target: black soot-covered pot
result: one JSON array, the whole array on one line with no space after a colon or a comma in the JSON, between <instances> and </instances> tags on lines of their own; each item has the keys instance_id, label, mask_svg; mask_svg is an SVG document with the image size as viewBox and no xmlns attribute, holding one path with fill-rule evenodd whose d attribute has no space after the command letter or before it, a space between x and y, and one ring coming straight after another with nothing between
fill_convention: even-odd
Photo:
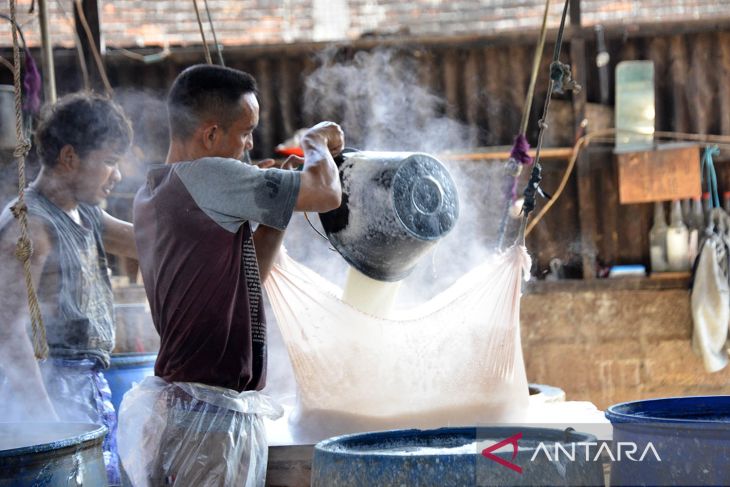
<instances>
[{"instance_id":1,"label":"black soot-covered pot","mask_svg":"<svg viewBox=\"0 0 730 487\"><path fill-rule=\"evenodd\" d=\"M320 220L331 243L349 264L367 276L380 281L397 281L406 277L412 270L420 257L453 228L459 215L459 204L456 186L447 168L434 157L423 153L347 151L337 158L343 191L342 205L338 208L320 215Z\"/></svg>"}]
</instances>

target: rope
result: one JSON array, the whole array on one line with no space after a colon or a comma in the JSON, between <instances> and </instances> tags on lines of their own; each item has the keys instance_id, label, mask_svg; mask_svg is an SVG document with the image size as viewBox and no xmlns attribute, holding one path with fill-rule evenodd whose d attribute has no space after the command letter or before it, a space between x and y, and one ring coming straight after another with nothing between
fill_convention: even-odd
<instances>
[{"instance_id":1,"label":"rope","mask_svg":"<svg viewBox=\"0 0 730 487\"><path fill-rule=\"evenodd\" d=\"M201 36L202 40L207 64L213 64L211 56L207 42L205 36L203 27L197 2L197 0L193 0L194 7Z\"/></svg>"},{"instance_id":2,"label":"rope","mask_svg":"<svg viewBox=\"0 0 730 487\"><path fill-rule=\"evenodd\" d=\"M547 35L547 21L549 10L550 0L546 0L539 40L534 54L530 81L523 108L519 132L515 139L510 153L510 157L505 166L506 181L505 186L505 204L500 225L498 246L502 249L509 217L509 210L517 194L517 182L522 170L522 166L533 162L528 152L530 147L525 134L528 126L541 59Z\"/></svg>"},{"instance_id":3,"label":"rope","mask_svg":"<svg viewBox=\"0 0 730 487\"><path fill-rule=\"evenodd\" d=\"M16 22L16 5L15 0L9 0L10 6L13 43L14 69L14 89L17 145L14 154L18 161L18 175L19 187L17 203L11 208L13 215L19 222L21 235L18 240L16 248L16 256L23 264L24 275L31 321L33 347L36 358L45 359L48 355L48 348L45 329L32 280L31 268L32 244L28 231L27 208L24 197L26 184L25 169L25 158L30 151L31 145L23 132L22 98L21 93L20 52L18 40L18 30Z\"/></svg>"},{"instance_id":4,"label":"rope","mask_svg":"<svg viewBox=\"0 0 730 487\"><path fill-rule=\"evenodd\" d=\"M83 10L82 0L75 0L78 15L84 29L89 45L91 51L101 78L104 85L107 96L111 97L113 94L113 90L109 81L99 52L94 41L93 35Z\"/></svg>"},{"instance_id":5,"label":"rope","mask_svg":"<svg viewBox=\"0 0 730 487\"><path fill-rule=\"evenodd\" d=\"M702 161L702 170L707 189L711 197L711 208L720 208L720 203L717 185L717 178L713 160L713 156L719 155L719 148L716 146L710 146L705 149Z\"/></svg>"},{"instance_id":6,"label":"rope","mask_svg":"<svg viewBox=\"0 0 730 487\"><path fill-rule=\"evenodd\" d=\"M590 141L594 134L591 134L580 138L575 145L570 159L557 190L551 199L547 201L547 202L525 228L525 237L530 234L530 233L535 226L550 209L554 205L566 186L580 152Z\"/></svg>"},{"instance_id":7,"label":"rope","mask_svg":"<svg viewBox=\"0 0 730 487\"><path fill-rule=\"evenodd\" d=\"M538 123L539 128L538 139L533 167L530 179L524 191L524 201L522 209L523 219L517 239L524 246L524 242L527 220L531 212L536 208L536 194L542 194L539 186L541 179L542 168L540 164L540 154L543 143L545 131L548 127L546 120L549 112L549 108L552 94L555 89L561 90L571 90L575 92L579 91L580 87L572 78L570 67L559 61L565 27L566 18L570 0L565 0L564 7L558 32L552 61L550 67L550 78L544 106L542 116Z\"/></svg>"},{"instance_id":8,"label":"rope","mask_svg":"<svg viewBox=\"0 0 730 487\"><path fill-rule=\"evenodd\" d=\"M545 8L542 23L539 40L534 55L531 77L525 103L523 107L523 112L520 127L519 134L526 134L532 104L541 60L547 35L547 21L549 10L550 0L546 0Z\"/></svg>"},{"instance_id":9,"label":"rope","mask_svg":"<svg viewBox=\"0 0 730 487\"><path fill-rule=\"evenodd\" d=\"M81 71L85 90L90 92L90 82L85 56L82 49L81 40L74 25L74 20L66 9L63 0L57 0L58 5L72 30L74 37L74 42L80 69Z\"/></svg>"},{"instance_id":10,"label":"rope","mask_svg":"<svg viewBox=\"0 0 730 487\"><path fill-rule=\"evenodd\" d=\"M220 44L218 42L214 26L208 5L208 0L204 0L204 4L208 20L211 30L219 62L220 66L226 66L222 55L221 48Z\"/></svg>"},{"instance_id":11,"label":"rope","mask_svg":"<svg viewBox=\"0 0 730 487\"><path fill-rule=\"evenodd\" d=\"M169 42L167 38L165 38L162 51L153 53L151 54L143 55L127 49L121 48L114 49L112 52L117 52L126 57L147 64L151 64L163 61L165 59L171 54L169 47Z\"/></svg>"},{"instance_id":12,"label":"rope","mask_svg":"<svg viewBox=\"0 0 730 487\"><path fill-rule=\"evenodd\" d=\"M558 188L552 198L546 203L525 228L525 237L529 235L534 228L557 201L561 195L569 180L580 152L586 148L589 144L595 141L609 143L614 143L617 132L626 133L640 133L630 130L605 129L584 136L579 139L574 146L571 157L561 179ZM693 141L702 144L708 141L712 142L706 146L709 148L717 148L718 145L722 145L730 150L730 136L714 135L694 134L679 132L656 132L655 136L662 138L680 141ZM713 151L711 155L716 156L719 152Z\"/></svg>"}]
</instances>

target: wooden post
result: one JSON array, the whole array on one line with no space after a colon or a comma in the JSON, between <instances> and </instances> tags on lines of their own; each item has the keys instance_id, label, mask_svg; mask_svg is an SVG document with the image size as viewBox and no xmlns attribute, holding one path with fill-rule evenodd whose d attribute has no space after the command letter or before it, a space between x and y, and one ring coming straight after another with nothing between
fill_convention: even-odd
<instances>
[{"instance_id":1,"label":"wooden post","mask_svg":"<svg viewBox=\"0 0 730 487\"><path fill-rule=\"evenodd\" d=\"M74 1L74 15L76 34L79 38L85 60L87 71L89 74L91 88L99 91L103 91L103 82L97 66L91 46L91 41L96 48L97 52L101 55L102 51L101 46L101 37L98 0L81 0L81 8L91 33L92 40L90 40L79 15L78 2Z\"/></svg>"},{"instance_id":2,"label":"wooden post","mask_svg":"<svg viewBox=\"0 0 730 487\"><path fill-rule=\"evenodd\" d=\"M48 26L48 12L46 0L39 0L38 6L39 10L39 20L41 36L41 47L42 51L41 64L43 75L43 81L44 99L49 103L55 103L56 99L55 68L53 56L53 48Z\"/></svg>"},{"instance_id":3,"label":"wooden post","mask_svg":"<svg viewBox=\"0 0 730 487\"><path fill-rule=\"evenodd\" d=\"M596 263L597 213L594 196L592 192L590 159L584 150L577 160L578 207L583 273L583 279L593 279L596 275ZM570 44L570 54L573 77L582 87L580 93L572 93L574 124L576 138L583 134L584 128L583 124L587 102L586 89L586 67L585 40L582 35L581 22L581 11L580 0L570 0L570 22L572 34Z\"/></svg>"}]
</instances>

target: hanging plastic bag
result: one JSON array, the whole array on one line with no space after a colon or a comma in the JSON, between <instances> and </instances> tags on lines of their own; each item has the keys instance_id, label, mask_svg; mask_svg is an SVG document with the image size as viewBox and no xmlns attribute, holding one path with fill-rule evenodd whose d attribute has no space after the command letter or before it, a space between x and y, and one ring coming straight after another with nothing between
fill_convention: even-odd
<instances>
[{"instance_id":1,"label":"hanging plastic bag","mask_svg":"<svg viewBox=\"0 0 730 487\"><path fill-rule=\"evenodd\" d=\"M232 390L192 383L168 383L157 377L147 377L126 394L120 406L118 444L124 470L135 487L166 485L181 486L264 486L268 450L264 417L275 419L283 414L282 409L267 396L255 391L236 392Z\"/></svg>"},{"instance_id":2,"label":"hanging plastic bag","mask_svg":"<svg viewBox=\"0 0 730 487\"><path fill-rule=\"evenodd\" d=\"M728 358L726 347L730 317L730 288L728 280L728 246L730 239L728 235L729 223L728 216L723 209L716 208L711 211L703 245L696 263L691 294L691 307L693 322L692 348L701 357L705 368L709 372L716 372L727 366Z\"/></svg>"}]
</instances>

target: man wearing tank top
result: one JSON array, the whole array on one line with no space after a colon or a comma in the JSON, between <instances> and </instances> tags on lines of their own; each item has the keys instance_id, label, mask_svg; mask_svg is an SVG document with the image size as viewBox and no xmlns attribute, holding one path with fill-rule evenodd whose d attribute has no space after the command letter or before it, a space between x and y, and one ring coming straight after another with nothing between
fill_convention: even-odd
<instances>
[{"instance_id":1,"label":"man wearing tank top","mask_svg":"<svg viewBox=\"0 0 730 487\"><path fill-rule=\"evenodd\" d=\"M112 217L98 207L120 179L118 163L130 146L132 134L131 125L118 105L98 95L80 93L66 96L46 109L36 131L36 147L42 165L39 175L24 192L32 244L31 271L39 302L49 350L49 360L37 363L30 337L27 299L22 264L15 257L16 242L20 233L11 209L18 201L12 201L0 214L0 383L0 421L49 421L80 422L107 425L109 432L102 445L110 485L121 484L115 441L116 418L108 385L101 370L110 365L110 355L114 345L114 318L106 252L136 258L132 225Z\"/></svg>"},{"instance_id":2,"label":"man wearing tank top","mask_svg":"<svg viewBox=\"0 0 730 487\"><path fill-rule=\"evenodd\" d=\"M166 163L152 166L134 201L135 232L142 274L154 322L162 340L154 374L125 397L120 418L120 456L135 485L263 485L266 462L266 443L261 414L269 408L259 391L264 388L266 376L266 332L260 285L271 269L293 211L328 211L340 205L341 191L338 171L333 159L344 147L344 137L338 124L323 122L308 130L302 139L304 159L293 156L279 169L269 160L257 167L240 161L253 146L253 133L260 121L255 80L244 72L219 66L199 65L188 68L177 77L167 98L172 140ZM301 171L287 170L295 165L304 165Z\"/></svg>"}]
</instances>

